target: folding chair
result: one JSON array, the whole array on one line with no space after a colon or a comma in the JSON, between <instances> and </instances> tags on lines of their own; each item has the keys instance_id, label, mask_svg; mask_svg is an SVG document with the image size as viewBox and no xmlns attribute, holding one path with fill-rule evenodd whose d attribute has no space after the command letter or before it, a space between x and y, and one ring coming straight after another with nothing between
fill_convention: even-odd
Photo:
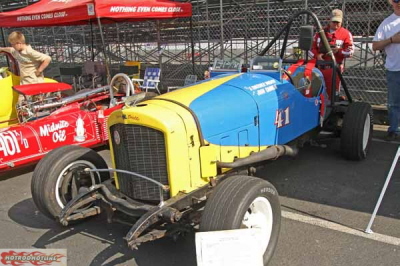
<instances>
[{"instance_id":1,"label":"folding chair","mask_svg":"<svg viewBox=\"0 0 400 266\"><path fill-rule=\"evenodd\" d=\"M184 84L182 87L176 86L169 86L167 89L168 93L169 92L172 90L179 89L193 84L197 82L197 75L188 75L185 77Z\"/></svg>"},{"instance_id":2,"label":"folding chair","mask_svg":"<svg viewBox=\"0 0 400 266\"><path fill-rule=\"evenodd\" d=\"M145 69L144 78L142 79L132 79L133 83L137 82L138 83L140 88L146 92L150 89L151 90L155 90L160 94L161 94L158 88L158 83L159 85L161 72L160 68L147 68Z\"/></svg>"}]
</instances>

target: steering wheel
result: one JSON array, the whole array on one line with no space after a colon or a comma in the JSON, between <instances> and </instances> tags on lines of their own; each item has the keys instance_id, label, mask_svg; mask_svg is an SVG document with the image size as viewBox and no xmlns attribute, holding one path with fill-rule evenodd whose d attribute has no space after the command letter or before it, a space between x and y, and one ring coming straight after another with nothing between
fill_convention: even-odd
<instances>
[{"instance_id":1,"label":"steering wheel","mask_svg":"<svg viewBox=\"0 0 400 266\"><path fill-rule=\"evenodd\" d=\"M122 73L117 73L112 79L109 86L110 86L110 107L114 107L116 103L114 97L114 92L118 93L120 89L121 86L125 86L124 93L125 91L125 96L128 97L132 94L135 94L134 87L134 86L131 80L126 74Z\"/></svg>"},{"instance_id":2,"label":"steering wheel","mask_svg":"<svg viewBox=\"0 0 400 266\"><path fill-rule=\"evenodd\" d=\"M289 78L289 82L293 85L294 85L294 83L293 79L291 75L286 69L282 68L281 67L282 72Z\"/></svg>"}]
</instances>

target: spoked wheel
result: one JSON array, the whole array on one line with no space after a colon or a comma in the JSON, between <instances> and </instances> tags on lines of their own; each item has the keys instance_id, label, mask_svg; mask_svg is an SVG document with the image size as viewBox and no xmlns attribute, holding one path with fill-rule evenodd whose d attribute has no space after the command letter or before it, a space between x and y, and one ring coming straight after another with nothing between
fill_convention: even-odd
<instances>
[{"instance_id":1,"label":"spoked wheel","mask_svg":"<svg viewBox=\"0 0 400 266\"><path fill-rule=\"evenodd\" d=\"M79 160L68 165L62 170L57 178L56 185L54 189L55 196L58 204L62 209L66 203L76 196L81 192L86 192L90 186L101 183L100 175L96 174L92 176L90 174L82 172L85 168L89 168L93 169L96 168L95 165L88 161L83 160Z\"/></svg>"},{"instance_id":2,"label":"spoked wheel","mask_svg":"<svg viewBox=\"0 0 400 266\"><path fill-rule=\"evenodd\" d=\"M361 102L356 102L349 105L344 117L343 126L341 132L341 152L343 156L347 159L352 160L361 160L366 158L367 154L369 148L373 130L373 115L371 106L369 104Z\"/></svg>"},{"instance_id":3,"label":"spoked wheel","mask_svg":"<svg viewBox=\"0 0 400 266\"><path fill-rule=\"evenodd\" d=\"M67 203L80 193L87 191L93 185L101 183L110 178L109 173L94 173L93 176L83 171L85 168L98 169L102 169L107 168L107 165L102 157L94 151L90 149L72 145L62 147L54 150L47 154L39 163L36 167L33 174L31 184L31 190L33 199L37 207L43 214L52 219L56 218Z\"/></svg>"},{"instance_id":4,"label":"spoked wheel","mask_svg":"<svg viewBox=\"0 0 400 266\"><path fill-rule=\"evenodd\" d=\"M263 258L264 264L267 264L272 257L275 248L277 244L280 228L281 214L278 194L273 185L266 181L258 178L246 176L233 176L222 182L214 191L207 202L201 220L200 227L200 231L211 231L254 228L261 229L262 249L264 251Z\"/></svg>"}]
</instances>

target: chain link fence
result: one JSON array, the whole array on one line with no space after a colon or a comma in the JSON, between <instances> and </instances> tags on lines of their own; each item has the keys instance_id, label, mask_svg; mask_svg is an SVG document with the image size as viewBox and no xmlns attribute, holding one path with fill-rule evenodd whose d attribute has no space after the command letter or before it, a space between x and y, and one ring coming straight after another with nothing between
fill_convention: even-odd
<instances>
[{"instance_id":1,"label":"chain link fence","mask_svg":"<svg viewBox=\"0 0 400 266\"><path fill-rule=\"evenodd\" d=\"M355 46L355 52L353 57L346 60L345 65L346 69L344 73L348 86L353 96L357 99L361 99L372 104L386 104L386 86L383 55L379 52L372 51L372 39L378 26L392 11L390 6L386 0L345 0L329 1L325 0L315 1L270 1L262 2L258 1L248 2L237 1L224 5L221 14L220 3L207 4L207 1L198 4L195 10L199 14L196 18L198 23L206 23L205 27L196 29L201 31L199 41L196 47L202 56L212 59L219 57L243 59L247 63L263 49L267 44L282 28L291 16L303 9L311 10L318 16L323 26L328 24L333 9L338 8L342 10L344 14L343 26L350 30L353 34ZM304 21L300 20L294 22L295 27L292 27L287 45L286 56L290 58L296 58L296 51L298 36L298 28ZM283 41L278 39L277 45L271 49L271 54L277 53ZM208 40L207 50L201 44L200 40Z\"/></svg>"},{"instance_id":2,"label":"chain link fence","mask_svg":"<svg viewBox=\"0 0 400 266\"><path fill-rule=\"evenodd\" d=\"M142 72L146 66L159 66L162 71L162 88L166 91L168 86L182 86L186 75L196 74L202 80L204 71L211 66L216 58L243 60L245 64L249 64L250 60L261 52L286 23L291 16L303 9L308 9L315 13L324 26L328 23L332 9L341 8L344 14L343 26L353 33L355 45L355 55L346 61L344 75L353 97L375 104L386 104L386 87L383 55L379 52L372 52L372 39L380 22L392 12L387 0L295 0L265 1L255 0L251 1L237 0L192 0L193 14L192 18L103 25L106 41L106 47L102 47L99 29L96 25L86 26L10 29L4 29L4 37L14 30L22 30L33 47L52 56L53 62L47 72L48 76L57 76L59 66L78 65L91 60L104 61L103 51L105 50L115 72L121 64L127 61L142 61ZM296 58L297 54L298 26L305 22L300 18L290 32L285 57ZM9 9L16 5L16 1L2 1L1 6ZM282 39L271 49L271 54L277 53L282 43ZM18 7L36 2L26 0L19 3Z\"/></svg>"}]
</instances>

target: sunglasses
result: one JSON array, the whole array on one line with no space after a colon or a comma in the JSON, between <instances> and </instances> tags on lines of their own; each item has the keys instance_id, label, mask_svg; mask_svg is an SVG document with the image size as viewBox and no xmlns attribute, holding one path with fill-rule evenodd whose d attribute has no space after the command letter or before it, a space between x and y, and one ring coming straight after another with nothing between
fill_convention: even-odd
<instances>
[{"instance_id":1,"label":"sunglasses","mask_svg":"<svg viewBox=\"0 0 400 266\"><path fill-rule=\"evenodd\" d=\"M392 0L393 2L397 4L400 3L400 0Z\"/></svg>"}]
</instances>

